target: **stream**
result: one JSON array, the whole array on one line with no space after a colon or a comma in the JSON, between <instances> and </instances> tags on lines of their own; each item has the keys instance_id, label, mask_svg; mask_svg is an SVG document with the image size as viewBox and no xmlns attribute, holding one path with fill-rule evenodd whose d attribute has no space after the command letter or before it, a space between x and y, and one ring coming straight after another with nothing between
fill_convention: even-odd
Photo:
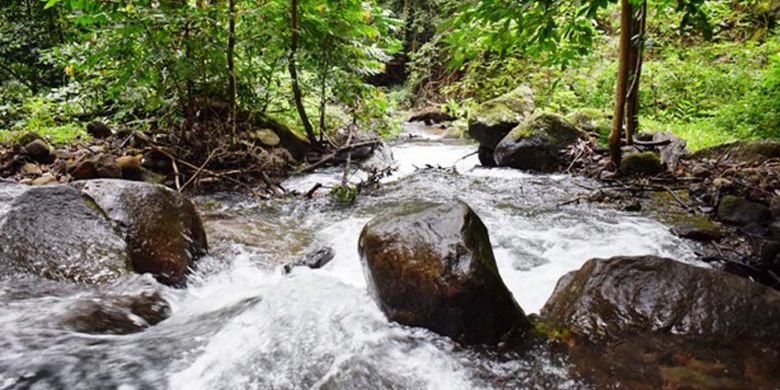
<instances>
[{"instance_id":1,"label":"stream","mask_svg":"<svg viewBox=\"0 0 780 390\"><path fill-rule=\"evenodd\" d=\"M463 347L424 329L411 328L388 322L368 294L357 250L358 237L365 223L400 204L458 199L470 204L488 228L499 271L525 313L538 313L560 277L594 257L653 254L682 260L694 259L695 244L672 235L666 225L642 215L585 204L560 205L598 184L589 180L565 175L536 175L508 169L483 169L477 161L475 145L446 139L421 126L407 125L407 134L392 148L399 170L376 192L359 198L353 206L340 205L330 200L325 189L315 199L262 201L236 194L217 194L196 198L209 239L212 255L202 260L186 289L167 288L142 275L110 288L120 292L133 288L160 292L171 304L170 318L139 333L127 335L88 335L60 329L47 320L67 310L73 300L93 297L94 291L30 279L0 282L0 389L100 389L107 388L130 389L466 389L587 388L569 374L567 359L545 349L518 354ZM335 252L335 259L321 269L295 268L290 275L283 275L282 267L301 255L327 246ZM342 169L332 168L288 180L284 187L305 192L317 182L328 185L340 182Z\"/></svg>"}]
</instances>

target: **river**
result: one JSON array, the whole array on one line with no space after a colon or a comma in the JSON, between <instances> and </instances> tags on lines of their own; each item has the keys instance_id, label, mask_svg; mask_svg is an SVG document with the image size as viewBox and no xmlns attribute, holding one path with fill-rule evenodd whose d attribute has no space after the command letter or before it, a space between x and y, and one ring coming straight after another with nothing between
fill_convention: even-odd
<instances>
[{"instance_id":1,"label":"river","mask_svg":"<svg viewBox=\"0 0 780 390\"><path fill-rule=\"evenodd\" d=\"M159 291L171 304L170 318L139 333L127 335L87 335L57 328L49 319L65 311L75 299L91 299L97 291L30 279L0 281L0 389L22 388L39 389L388 389L461 389L586 388L570 375L566 359L544 348L520 354L461 348L450 340L422 329L411 328L388 322L368 294L357 250L358 235L366 222L390 209L406 203L459 199L471 205L488 228L501 275L525 313L537 313L551 293L558 278L594 257L651 254L693 260L695 245L672 235L666 225L639 214L585 204L561 205L597 183L565 175L535 175L507 169L480 169L476 156L465 157L477 149L473 144L447 140L418 126L407 125L407 132L417 136L392 146L399 170L376 192L359 198L353 206L339 205L323 195L311 200L286 200L262 201L235 194L218 194L197 198L212 249L209 257L202 260L186 289L166 288L143 276L109 288L121 292L134 289ZM282 266L302 254L325 246L333 249L336 258L321 270L297 268L289 275L283 275ZM341 169L328 169L288 180L283 186L305 192L315 183L331 184L340 181Z\"/></svg>"}]
</instances>

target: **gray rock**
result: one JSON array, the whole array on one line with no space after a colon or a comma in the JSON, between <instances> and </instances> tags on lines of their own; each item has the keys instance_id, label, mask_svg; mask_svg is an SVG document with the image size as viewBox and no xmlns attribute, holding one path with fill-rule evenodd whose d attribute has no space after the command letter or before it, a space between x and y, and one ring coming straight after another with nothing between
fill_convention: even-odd
<instances>
[{"instance_id":1,"label":"gray rock","mask_svg":"<svg viewBox=\"0 0 780 390\"><path fill-rule=\"evenodd\" d=\"M561 116L548 113L537 113L525 120L502 139L495 149L495 160L498 166L512 167L512 168L545 172L556 171L566 160L563 156L565 149L585 137L585 133L578 129Z\"/></svg>"},{"instance_id":2,"label":"gray rock","mask_svg":"<svg viewBox=\"0 0 780 390\"><path fill-rule=\"evenodd\" d=\"M74 282L84 284L97 284L110 282L122 275L132 271L125 242L120 234L97 206L75 188L60 185L36 187L4 183L0 183L0 276L19 274L30 274L53 280Z\"/></svg>"}]
</instances>

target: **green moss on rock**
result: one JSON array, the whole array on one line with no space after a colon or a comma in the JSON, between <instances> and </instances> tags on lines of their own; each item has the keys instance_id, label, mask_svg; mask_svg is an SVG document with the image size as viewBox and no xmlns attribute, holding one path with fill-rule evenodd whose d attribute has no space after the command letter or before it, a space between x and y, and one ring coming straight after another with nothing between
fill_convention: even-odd
<instances>
[{"instance_id":1,"label":"green moss on rock","mask_svg":"<svg viewBox=\"0 0 780 390\"><path fill-rule=\"evenodd\" d=\"M621 170L624 174L629 175L645 176L654 175L663 172L664 168L659 156L652 152L642 152L640 153L632 153L625 156L621 164Z\"/></svg>"}]
</instances>

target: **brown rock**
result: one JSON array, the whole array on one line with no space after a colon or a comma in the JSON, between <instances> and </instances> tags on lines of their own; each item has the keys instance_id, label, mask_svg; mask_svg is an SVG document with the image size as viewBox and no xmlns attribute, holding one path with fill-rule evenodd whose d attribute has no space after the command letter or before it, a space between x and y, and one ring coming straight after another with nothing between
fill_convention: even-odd
<instances>
[{"instance_id":1,"label":"brown rock","mask_svg":"<svg viewBox=\"0 0 780 390\"><path fill-rule=\"evenodd\" d=\"M495 344L506 338L522 334L532 326L500 278L493 254L486 227L468 205L458 202L442 205L415 205L369 222L362 231L359 242L359 253L367 271L366 275L369 287L380 307L390 320L406 325L423 327L466 344Z\"/></svg>"},{"instance_id":2,"label":"brown rock","mask_svg":"<svg viewBox=\"0 0 780 390\"><path fill-rule=\"evenodd\" d=\"M115 160L116 164L120 169L123 178L129 180L133 180L138 181L142 180L143 175L142 168L142 156L138 155L139 156L123 156L119 157Z\"/></svg>"},{"instance_id":3,"label":"brown rock","mask_svg":"<svg viewBox=\"0 0 780 390\"><path fill-rule=\"evenodd\" d=\"M96 138L101 139L111 137L112 133L111 129L106 125L102 123L98 122L93 122L87 125L87 133Z\"/></svg>"},{"instance_id":4,"label":"brown rock","mask_svg":"<svg viewBox=\"0 0 780 390\"><path fill-rule=\"evenodd\" d=\"M71 170L71 175L74 180L86 180L93 179L98 177L98 173L96 165L94 161L90 160L86 160L76 164Z\"/></svg>"},{"instance_id":5,"label":"brown rock","mask_svg":"<svg viewBox=\"0 0 780 390\"><path fill-rule=\"evenodd\" d=\"M27 154L33 161L44 164L49 164L54 161L54 157L49 146L45 141L39 139L29 143L25 145L24 149L26 150Z\"/></svg>"},{"instance_id":6,"label":"brown rock","mask_svg":"<svg viewBox=\"0 0 780 390\"><path fill-rule=\"evenodd\" d=\"M123 228L133 268L137 273L151 273L162 283L178 286L185 284L187 272L207 250L207 243L201 220L192 203L184 196L163 186L133 181L100 179L74 183L82 192L91 197L110 219Z\"/></svg>"}]
</instances>

